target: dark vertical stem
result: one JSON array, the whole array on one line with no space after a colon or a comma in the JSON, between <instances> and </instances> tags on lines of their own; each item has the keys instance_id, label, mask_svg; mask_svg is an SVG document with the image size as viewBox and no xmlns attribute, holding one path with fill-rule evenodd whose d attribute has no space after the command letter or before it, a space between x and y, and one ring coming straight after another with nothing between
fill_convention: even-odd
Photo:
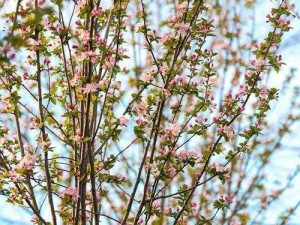
<instances>
[{"instance_id":1,"label":"dark vertical stem","mask_svg":"<svg viewBox=\"0 0 300 225\"><path fill-rule=\"evenodd\" d=\"M46 143L47 139L45 128L45 124L44 126L45 121L43 109L42 98L42 86L41 77L40 56L40 52L37 46L36 53L37 73L38 93L38 101L40 117L40 121L42 125L41 124L42 141ZM52 194L51 179L49 168L48 156L48 152L46 149L44 152L44 157L45 169L48 197L49 204L52 218L52 221L53 225L57 225L56 214L55 215L54 203ZM37 23L35 30L35 40L38 41L39 37L39 32L38 25ZM38 2L39 1L35 0L35 9L39 8L38 7Z\"/></svg>"}]
</instances>

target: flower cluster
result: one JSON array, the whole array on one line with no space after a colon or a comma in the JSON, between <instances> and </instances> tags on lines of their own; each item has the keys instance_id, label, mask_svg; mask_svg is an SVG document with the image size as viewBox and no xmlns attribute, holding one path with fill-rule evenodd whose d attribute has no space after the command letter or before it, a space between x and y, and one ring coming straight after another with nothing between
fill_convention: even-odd
<instances>
[{"instance_id":1,"label":"flower cluster","mask_svg":"<svg viewBox=\"0 0 300 225\"><path fill-rule=\"evenodd\" d=\"M78 190L76 188L70 187L68 187L62 191L60 195L61 197L61 198L65 199L69 199L73 201L77 201L79 197Z\"/></svg>"}]
</instances>

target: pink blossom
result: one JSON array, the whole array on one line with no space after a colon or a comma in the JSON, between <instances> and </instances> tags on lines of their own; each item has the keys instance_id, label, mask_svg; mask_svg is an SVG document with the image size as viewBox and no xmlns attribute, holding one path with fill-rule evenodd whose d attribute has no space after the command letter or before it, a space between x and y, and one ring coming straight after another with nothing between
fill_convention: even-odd
<instances>
[{"instance_id":1,"label":"pink blossom","mask_svg":"<svg viewBox=\"0 0 300 225\"><path fill-rule=\"evenodd\" d=\"M181 160L185 160L188 159L188 154L187 150L183 150L181 151L179 152L181 153L177 154L177 158Z\"/></svg>"},{"instance_id":2,"label":"pink blossom","mask_svg":"<svg viewBox=\"0 0 300 225\"><path fill-rule=\"evenodd\" d=\"M31 38L29 39L28 40L28 45L33 46L37 46L41 44L41 40L36 40L32 38Z\"/></svg>"},{"instance_id":3,"label":"pink blossom","mask_svg":"<svg viewBox=\"0 0 300 225\"><path fill-rule=\"evenodd\" d=\"M31 220L30 220L33 224L37 224L39 221L39 219L37 215L35 213L31 218Z\"/></svg>"},{"instance_id":4,"label":"pink blossom","mask_svg":"<svg viewBox=\"0 0 300 225\"><path fill-rule=\"evenodd\" d=\"M183 76L179 76L176 80L176 84L178 85L182 85L186 84L186 78Z\"/></svg>"},{"instance_id":5,"label":"pink blossom","mask_svg":"<svg viewBox=\"0 0 300 225\"><path fill-rule=\"evenodd\" d=\"M157 32L154 28L154 30L150 30L148 33L149 36L154 36L158 33Z\"/></svg>"},{"instance_id":6,"label":"pink blossom","mask_svg":"<svg viewBox=\"0 0 300 225\"><path fill-rule=\"evenodd\" d=\"M116 176L120 179L120 180L125 181L126 177L126 175L122 174L120 174Z\"/></svg>"},{"instance_id":7,"label":"pink blossom","mask_svg":"<svg viewBox=\"0 0 300 225\"><path fill-rule=\"evenodd\" d=\"M80 30L80 32L78 32L79 37L78 35L78 37L80 42L82 42L84 44L88 43L88 42L90 39L90 31L88 30Z\"/></svg>"},{"instance_id":8,"label":"pink blossom","mask_svg":"<svg viewBox=\"0 0 300 225\"><path fill-rule=\"evenodd\" d=\"M93 16L100 16L103 12L102 7L98 8L99 9L95 8L94 8L91 13Z\"/></svg>"},{"instance_id":9,"label":"pink blossom","mask_svg":"<svg viewBox=\"0 0 300 225\"><path fill-rule=\"evenodd\" d=\"M245 76L246 79L251 78L255 73L256 75L255 71L248 71L245 75Z\"/></svg>"},{"instance_id":10,"label":"pink blossom","mask_svg":"<svg viewBox=\"0 0 300 225\"><path fill-rule=\"evenodd\" d=\"M144 102L140 102L140 103L134 105L134 107L133 107L138 115L139 116L146 116L147 112L146 108L146 104Z\"/></svg>"},{"instance_id":11,"label":"pink blossom","mask_svg":"<svg viewBox=\"0 0 300 225\"><path fill-rule=\"evenodd\" d=\"M147 121L143 118L139 117L136 121L137 124L140 125L147 125Z\"/></svg>"},{"instance_id":12,"label":"pink blossom","mask_svg":"<svg viewBox=\"0 0 300 225\"><path fill-rule=\"evenodd\" d=\"M76 1L77 3L75 12L78 13L80 12L80 9L86 5L87 0L78 0Z\"/></svg>"},{"instance_id":13,"label":"pink blossom","mask_svg":"<svg viewBox=\"0 0 300 225\"><path fill-rule=\"evenodd\" d=\"M150 163L146 163L145 168L146 169L148 170L153 168L154 166L154 165Z\"/></svg>"},{"instance_id":14,"label":"pink blossom","mask_svg":"<svg viewBox=\"0 0 300 225\"><path fill-rule=\"evenodd\" d=\"M73 87L79 84L79 80L81 76L82 72L83 71L77 71L74 76L70 81L70 83Z\"/></svg>"},{"instance_id":15,"label":"pink blossom","mask_svg":"<svg viewBox=\"0 0 300 225\"><path fill-rule=\"evenodd\" d=\"M12 106L7 100L3 100L2 102L2 106L0 110L1 113L8 113Z\"/></svg>"},{"instance_id":16,"label":"pink blossom","mask_svg":"<svg viewBox=\"0 0 300 225\"><path fill-rule=\"evenodd\" d=\"M94 51L90 51L89 50L88 55L90 58L91 62L96 63L97 61L96 53Z\"/></svg>"},{"instance_id":17,"label":"pink blossom","mask_svg":"<svg viewBox=\"0 0 300 225\"><path fill-rule=\"evenodd\" d=\"M38 6L40 7L44 5L46 1L44 0L38 0Z\"/></svg>"},{"instance_id":18,"label":"pink blossom","mask_svg":"<svg viewBox=\"0 0 300 225\"><path fill-rule=\"evenodd\" d=\"M199 82L193 81L192 80L192 85L196 87L199 85Z\"/></svg>"},{"instance_id":19,"label":"pink blossom","mask_svg":"<svg viewBox=\"0 0 300 225\"><path fill-rule=\"evenodd\" d=\"M148 74L142 73L140 78L143 82L148 83L151 81L151 76Z\"/></svg>"},{"instance_id":20,"label":"pink blossom","mask_svg":"<svg viewBox=\"0 0 300 225\"><path fill-rule=\"evenodd\" d=\"M42 141L38 143L38 147L44 148L48 148L51 144L51 142L49 141Z\"/></svg>"},{"instance_id":21,"label":"pink blossom","mask_svg":"<svg viewBox=\"0 0 300 225\"><path fill-rule=\"evenodd\" d=\"M179 18L176 16L171 16L167 21L170 25L171 26L173 25L171 24L176 24L178 22Z\"/></svg>"},{"instance_id":22,"label":"pink blossom","mask_svg":"<svg viewBox=\"0 0 300 225\"><path fill-rule=\"evenodd\" d=\"M98 191L96 191L96 197L97 201L100 201L101 199L100 192Z\"/></svg>"},{"instance_id":23,"label":"pink blossom","mask_svg":"<svg viewBox=\"0 0 300 225\"><path fill-rule=\"evenodd\" d=\"M115 58L110 56L106 56L105 58L105 62L103 66L101 67L106 68L113 68L115 64Z\"/></svg>"},{"instance_id":24,"label":"pink blossom","mask_svg":"<svg viewBox=\"0 0 300 225\"><path fill-rule=\"evenodd\" d=\"M171 213L172 211L172 209L169 205L167 208L166 206L165 212L167 213Z\"/></svg>"},{"instance_id":25,"label":"pink blossom","mask_svg":"<svg viewBox=\"0 0 300 225\"><path fill-rule=\"evenodd\" d=\"M175 168L171 167L168 167L168 169L166 171L169 177L171 177L175 176L176 172Z\"/></svg>"},{"instance_id":26,"label":"pink blossom","mask_svg":"<svg viewBox=\"0 0 300 225\"><path fill-rule=\"evenodd\" d=\"M276 23L279 25L289 25L290 24L290 20L278 19L277 18Z\"/></svg>"},{"instance_id":27,"label":"pink blossom","mask_svg":"<svg viewBox=\"0 0 300 225\"><path fill-rule=\"evenodd\" d=\"M101 90L105 89L108 84L108 81L106 80L100 80L98 83L100 91Z\"/></svg>"},{"instance_id":28,"label":"pink blossom","mask_svg":"<svg viewBox=\"0 0 300 225\"><path fill-rule=\"evenodd\" d=\"M195 150L186 151L188 150L183 150L179 152L176 156L176 158L181 159L179 160L195 159L199 158L200 156L200 154Z\"/></svg>"},{"instance_id":29,"label":"pink blossom","mask_svg":"<svg viewBox=\"0 0 300 225\"><path fill-rule=\"evenodd\" d=\"M156 209L160 208L161 204L159 201L154 201L152 205L154 209Z\"/></svg>"},{"instance_id":30,"label":"pink blossom","mask_svg":"<svg viewBox=\"0 0 300 225\"><path fill-rule=\"evenodd\" d=\"M111 86L111 87L115 89L120 90L121 86L120 82L114 81L112 81Z\"/></svg>"},{"instance_id":31,"label":"pink blossom","mask_svg":"<svg viewBox=\"0 0 300 225\"><path fill-rule=\"evenodd\" d=\"M177 28L179 32L179 34L184 35L186 35L187 32L190 27L189 24L183 23L177 23L176 25L175 23L175 28Z\"/></svg>"},{"instance_id":32,"label":"pink blossom","mask_svg":"<svg viewBox=\"0 0 300 225\"><path fill-rule=\"evenodd\" d=\"M159 72L163 74L165 74L168 68L168 65L165 61L159 68Z\"/></svg>"},{"instance_id":33,"label":"pink blossom","mask_svg":"<svg viewBox=\"0 0 300 225\"><path fill-rule=\"evenodd\" d=\"M223 114L221 113L217 113L213 118L214 123L215 122L222 118L223 116Z\"/></svg>"},{"instance_id":34,"label":"pink blossom","mask_svg":"<svg viewBox=\"0 0 300 225\"><path fill-rule=\"evenodd\" d=\"M224 176L227 182L230 182L231 180L231 178L229 174L225 174Z\"/></svg>"},{"instance_id":35,"label":"pink blossom","mask_svg":"<svg viewBox=\"0 0 300 225\"><path fill-rule=\"evenodd\" d=\"M203 123L206 119L201 116L197 116L195 120L195 122L201 124L199 123Z\"/></svg>"},{"instance_id":36,"label":"pink blossom","mask_svg":"<svg viewBox=\"0 0 300 225\"><path fill-rule=\"evenodd\" d=\"M234 221L229 224L231 225L243 225L239 222L236 222Z\"/></svg>"},{"instance_id":37,"label":"pink blossom","mask_svg":"<svg viewBox=\"0 0 300 225\"><path fill-rule=\"evenodd\" d=\"M6 54L12 50L12 47L9 45L5 45L5 46L1 48L3 49L0 48L3 52L5 54Z\"/></svg>"},{"instance_id":38,"label":"pink blossom","mask_svg":"<svg viewBox=\"0 0 300 225\"><path fill-rule=\"evenodd\" d=\"M292 11L294 11L295 7L295 4L288 3L290 2L288 1L284 1L281 6L283 8L287 8Z\"/></svg>"},{"instance_id":39,"label":"pink blossom","mask_svg":"<svg viewBox=\"0 0 300 225\"><path fill-rule=\"evenodd\" d=\"M20 162L16 165L15 169L17 170L22 169L29 171L33 169L34 165L34 164L38 158L38 156L34 154L28 153L27 153Z\"/></svg>"},{"instance_id":40,"label":"pink blossom","mask_svg":"<svg viewBox=\"0 0 300 225\"><path fill-rule=\"evenodd\" d=\"M81 137L80 132L76 133L76 134L73 139L75 142L78 142L82 140L82 135Z\"/></svg>"},{"instance_id":41,"label":"pink blossom","mask_svg":"<svg viewBox=\"0 0 300 225\"><path fill-rule=\"evenodd\" d=\"M81 26L82 24L80 20L79 19L75 21L75 23L77 26Z\"/></svg>"},{"instance_id":42,"label":"pink blossom","mask_svg":"<svg viewBox=\"0 0 300 225\"><path fill-rule=\"evenodd\" d=\"M72 200L75 201L79 198L79 196L76 188L70 187L67 188L61 192L60 196L63 198L65 198L67 196L71 197Z\"/></svg>"},{"instance_id":43,"label":"pink blossom","mask_svg":"<svg viewBox=\"0 0 300 225\"><path fill-rule=\"evenodd\" d=\"M85 212L87 220L89 220L91 216L91 212L89 211L87 211Z\"/></svg>"},{"instance_id":44,"label":"pink blossom","mask_svg":"<svg viewBox=\"0 0 300 225\"><path fill-rule=\"evenodd\" d=\"M166 129L165 130L170 133L174 136L178 136L180 132L181 128L180 125L176 124L170 123Z\"/></svg>"},{"instance_id":45,"label":"pink blossom","mask_svg":"<svg viewBox=\"0 0 300 225\"><path fill-rule=\"evenodd\" d=\"M32 146L27 143L26 142L23 146L25 151L28 152L32 152Z\"/></svg>"},{"instance_id":46,"label":"pink blossom","mask_svg":"<svg viewBox=\"0 0 300 225\"><path fill-rule=\"evenodd\" d=\"M223 126L223 131L229 139L233 139L234 137L234 131L232 126Z\"/></svg>"},{"instance_id":47,"label":"pink blossom","mask_svg":"<svg viewBox=\"0 0 300 225\"><path fill-rule=\"evenodd\" d=\"M98 44L101 45L105 45L106 44L106 40L101 38L98 39Z\"/></svg>"},{"instance_id":48,"label":"pink blossom","mask_svg":"<svg viewBox=\"0 0 300 225\"><path fill-rule=\"evenodd\" d=\"M85 84L87 85L82 89L84 94L96 92L99 88L101 86L97 83L87 83L89 84Z\"/></svg>"},{"instance_id":49,"label":"pink blossom","mask_svg":"<svg viewBox=\"0 0 300 225\"><path fill-rule=\"evenodd\" d=\"M171 33L167 33L163 35L161 40L160 41L160 42L163 46L166 42L168 42L172 40L172 34Z\"/></svg>"},{"instance_id":50,"label":"pink blossom","mask_svg":"<svg viewBox=\"0 0 300 225\"><path fill-rule=\"evenodd\" d=\"M260 89L260 97L259 95L260 99L265 99L267 97L268 93L268 91L267 93L268 89L266 85L263 85Z\"/></svg>"},{"instance_id":51,"label":"pink blossom","mask_svg":"<svg viewBox=\"0 0 300 225\"><path fill-rule=\"evenodd\" d=\"M127 126L128 124L128 120L125 116L121 116L119 119L119 122L121 126Z\"/></svg>"},{"instance_id":52,"label":"pink blossom","mask_svg":"<svg viewBox=\"0 0 300 225\"><path fill-rule=\"evenodd\" d=\"M240 85L239 88L238 92L235 96L236 98L240 98L241 97L246 96L247 92L246 92L248 88L248 85Z\"/></svg>"},{"instance_id":53,"label":"pink blossom","mask_svg":"<svg viewBox=\"0 0 300 225\"><path fill-rule=\"evenodd\" d=\"M10 170L8 173L8 175L13 181L17 181L21 180L21 176L17 171L13 169L14 170Z\"/></svg>"},{"instance_id":54,"label":"pink blossom","mask_svg":"<svg viewBox=\"0 0 300 225\"><path fill-rule=\"evenodd\" d=\"M224 199L226 202L227 203L229 204L233 202L231 198L229 196L225 196Z\"/></svg>"},{"instance_id":55,"label":"pink blossom","mask_svg":"<svg viewBox=\"0 0 300 225\"><path fill-rule=\"evenodd\" d=\"M210 165L211 170L212 169L214 169L218 172L222 171L222 167L214 162Z\"/></svg>"},{"instance_id":56,"label":"pink blossom","mask_svg":"<svg viewBox=\"0 0 300 225\"><path fill-rule=\"evenodd\" d=\"M184 13L188 6L188 2L186 1L184 1L180 4L176 5L176 10L178 10L181 14Z\"/></svg>"},{"instance_id":57,"label":"pink blossom","mask_svg":"<svg viewBox=\"0 0 300 225\"><path fill-rule=\"evenodd\" d=\"M16 58L16 54L14 53L13 52L10 56L10 60L11 58L12 60Z\"/></svg>"},{"instance_id":58,"label":"pink blossom","mask_svg":"<svg viewBox=\"0 0 300 225\"><path fill-rule=\"evenodd\" d=\"M50 63L50 59L49 58L45 58L44 60L44 64L47 65L51 64Z\"/></svg>"},{"instance_id":59,"label":"pink blossom","mask_svg":"<svg viewBox=\"0 0 300 225\"><path fill-rule=\"evenodd\" d=\"M39 123L39 119L35 117L36 118L33 118L29 125L30 130L36 129L37 128Z\"/></svg>"},{"instance_id":60,"label":"pink blossom","mask_svg":"<svg viewBox=\"0 0 300 225\"><path fill-rule=\"evenodd\" d=\"M175 101L171 103L171 108L175 108L179 106L179 102L177 101Z\"/></svg>"},{"instance_id":61,"label":"pink blossom","mask_svg":"<svg viewBox=\"0 0 300 225\"><path fill-rule=\"evenodd\" d=\"M251 65L255 66L257 69L258 69L264 65L265 63L265 61L263 60L253 60L251 61Z\"/></svg>"},{"instance_id":62,"label":"pink blossom","mask_svg":"<svg viewBox=\"0 0 300 225\"><path fill-rule=\"evenodd\" d=\"M7 125L5 124L1 127L4 132L7 133L9 129Z\"/></svg>"},{"instance_id":63,"label":"pink blossom","mask_svg":"<svg viewBox=\"0 0 300 225\"><path fill-rule=\"evenodd\" d=\"M191 202L191 207L193 208L197 207L197 203L194 201Z\"/></svg>"},{"instance_id":64,"label":"pink blossom","mask_svg":"<svg viewBox=\"0 0 300 225\"><path fill-rule=\"evenodd\" d=\"M196 159L200 157L200 155L198 151L196 150L190 150L188 153L189 157Z\"/></svg>"},{"instance_id":65,"label":"pink blossom","mask_svg":"<svg viewBox=\"0 0 300 225\"><path fill-rule=\"evenodd\" d=\"M163 88L165 89L162 89L164 96L168 98L169 97L171 96L171 92L167 89Z\"/></svg>"}]
</instances>

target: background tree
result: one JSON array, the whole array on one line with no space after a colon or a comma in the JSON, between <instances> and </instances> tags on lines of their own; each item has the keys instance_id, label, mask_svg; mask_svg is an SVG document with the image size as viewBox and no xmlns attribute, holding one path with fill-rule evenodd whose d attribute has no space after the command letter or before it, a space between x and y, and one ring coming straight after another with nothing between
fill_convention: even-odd
<instances>
[{"instance_id":1,"label":"background tree","mask_svg":"<svg viewBox=\"0 0 300 225\"><path fill-rule=\"evenodd\" d=\"M265 37L256 36L256 6L260 5L254 1L191 1L121 1L82 0L74 1L51 0L17 1L14 12L3 14L5 25L1 42L0 87L1 102L0 151L0 191L7 197L7 201L32 210L32 224L186 224L262 224L273 221L270 211L274 210L273 206L291 187L298 174L297 167L286 180L278 176L277 185L272 183L268 174L272 159L276 152L283 150L282 142L292 131L292 126L299 121L298 88L293 92L292 101L284 106L287 110L274 120L270 109L276 109L277 97L291 90L294 70L287 76L279 90L270 85L283 63L279 48L284 33L291 29L290 18L298 16L293 5L287 1L274 1L269 14L257 16L265 20ZM277 224L287 224L299 206L299 198L297 203L281 214L277 209L275 214Z\"/></svg>"}]
</instances>

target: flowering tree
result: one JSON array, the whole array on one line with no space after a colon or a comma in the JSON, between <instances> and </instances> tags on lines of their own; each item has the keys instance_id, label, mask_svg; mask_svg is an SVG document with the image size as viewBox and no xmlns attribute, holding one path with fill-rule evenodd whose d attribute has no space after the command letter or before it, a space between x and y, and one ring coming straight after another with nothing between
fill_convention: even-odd
<instances>
[{"instance_id":1,"label":"flowering tree","mask_svg":"<svg viewBox=\"0 0 300 225\"><path fill-rule=\"evenodd\" d=\"M280 91L269 86L268 79L278 72L283 62L278 50L283 34L291 29L289 18L295 15L294 6L287 1L277 1L266 17L266 37L255 37L255 23L253 13L257 3L253 1L228 0L224 1L184 0L148 1L144 0L126 1L77 0L72 1L52 0L19 1L15 5L16 11L3 14L5 27L1 42L0 80L1 112L0 141L0 190L10 203L29 208L32 212L32 224L123 224L261 224L276 200L289 189L297 174L297 168L283 185L272 187L265 178L265 172L271 158L281 147L282 139L291 132L290 127L299 120L295 93L287 114L283 114L280 121L276 124L267 118L278 97L290 84L292 76L288 76ZM278 216L278 223L286 225L298 207L300 202Z\"/></svg>"}]
</instances>

